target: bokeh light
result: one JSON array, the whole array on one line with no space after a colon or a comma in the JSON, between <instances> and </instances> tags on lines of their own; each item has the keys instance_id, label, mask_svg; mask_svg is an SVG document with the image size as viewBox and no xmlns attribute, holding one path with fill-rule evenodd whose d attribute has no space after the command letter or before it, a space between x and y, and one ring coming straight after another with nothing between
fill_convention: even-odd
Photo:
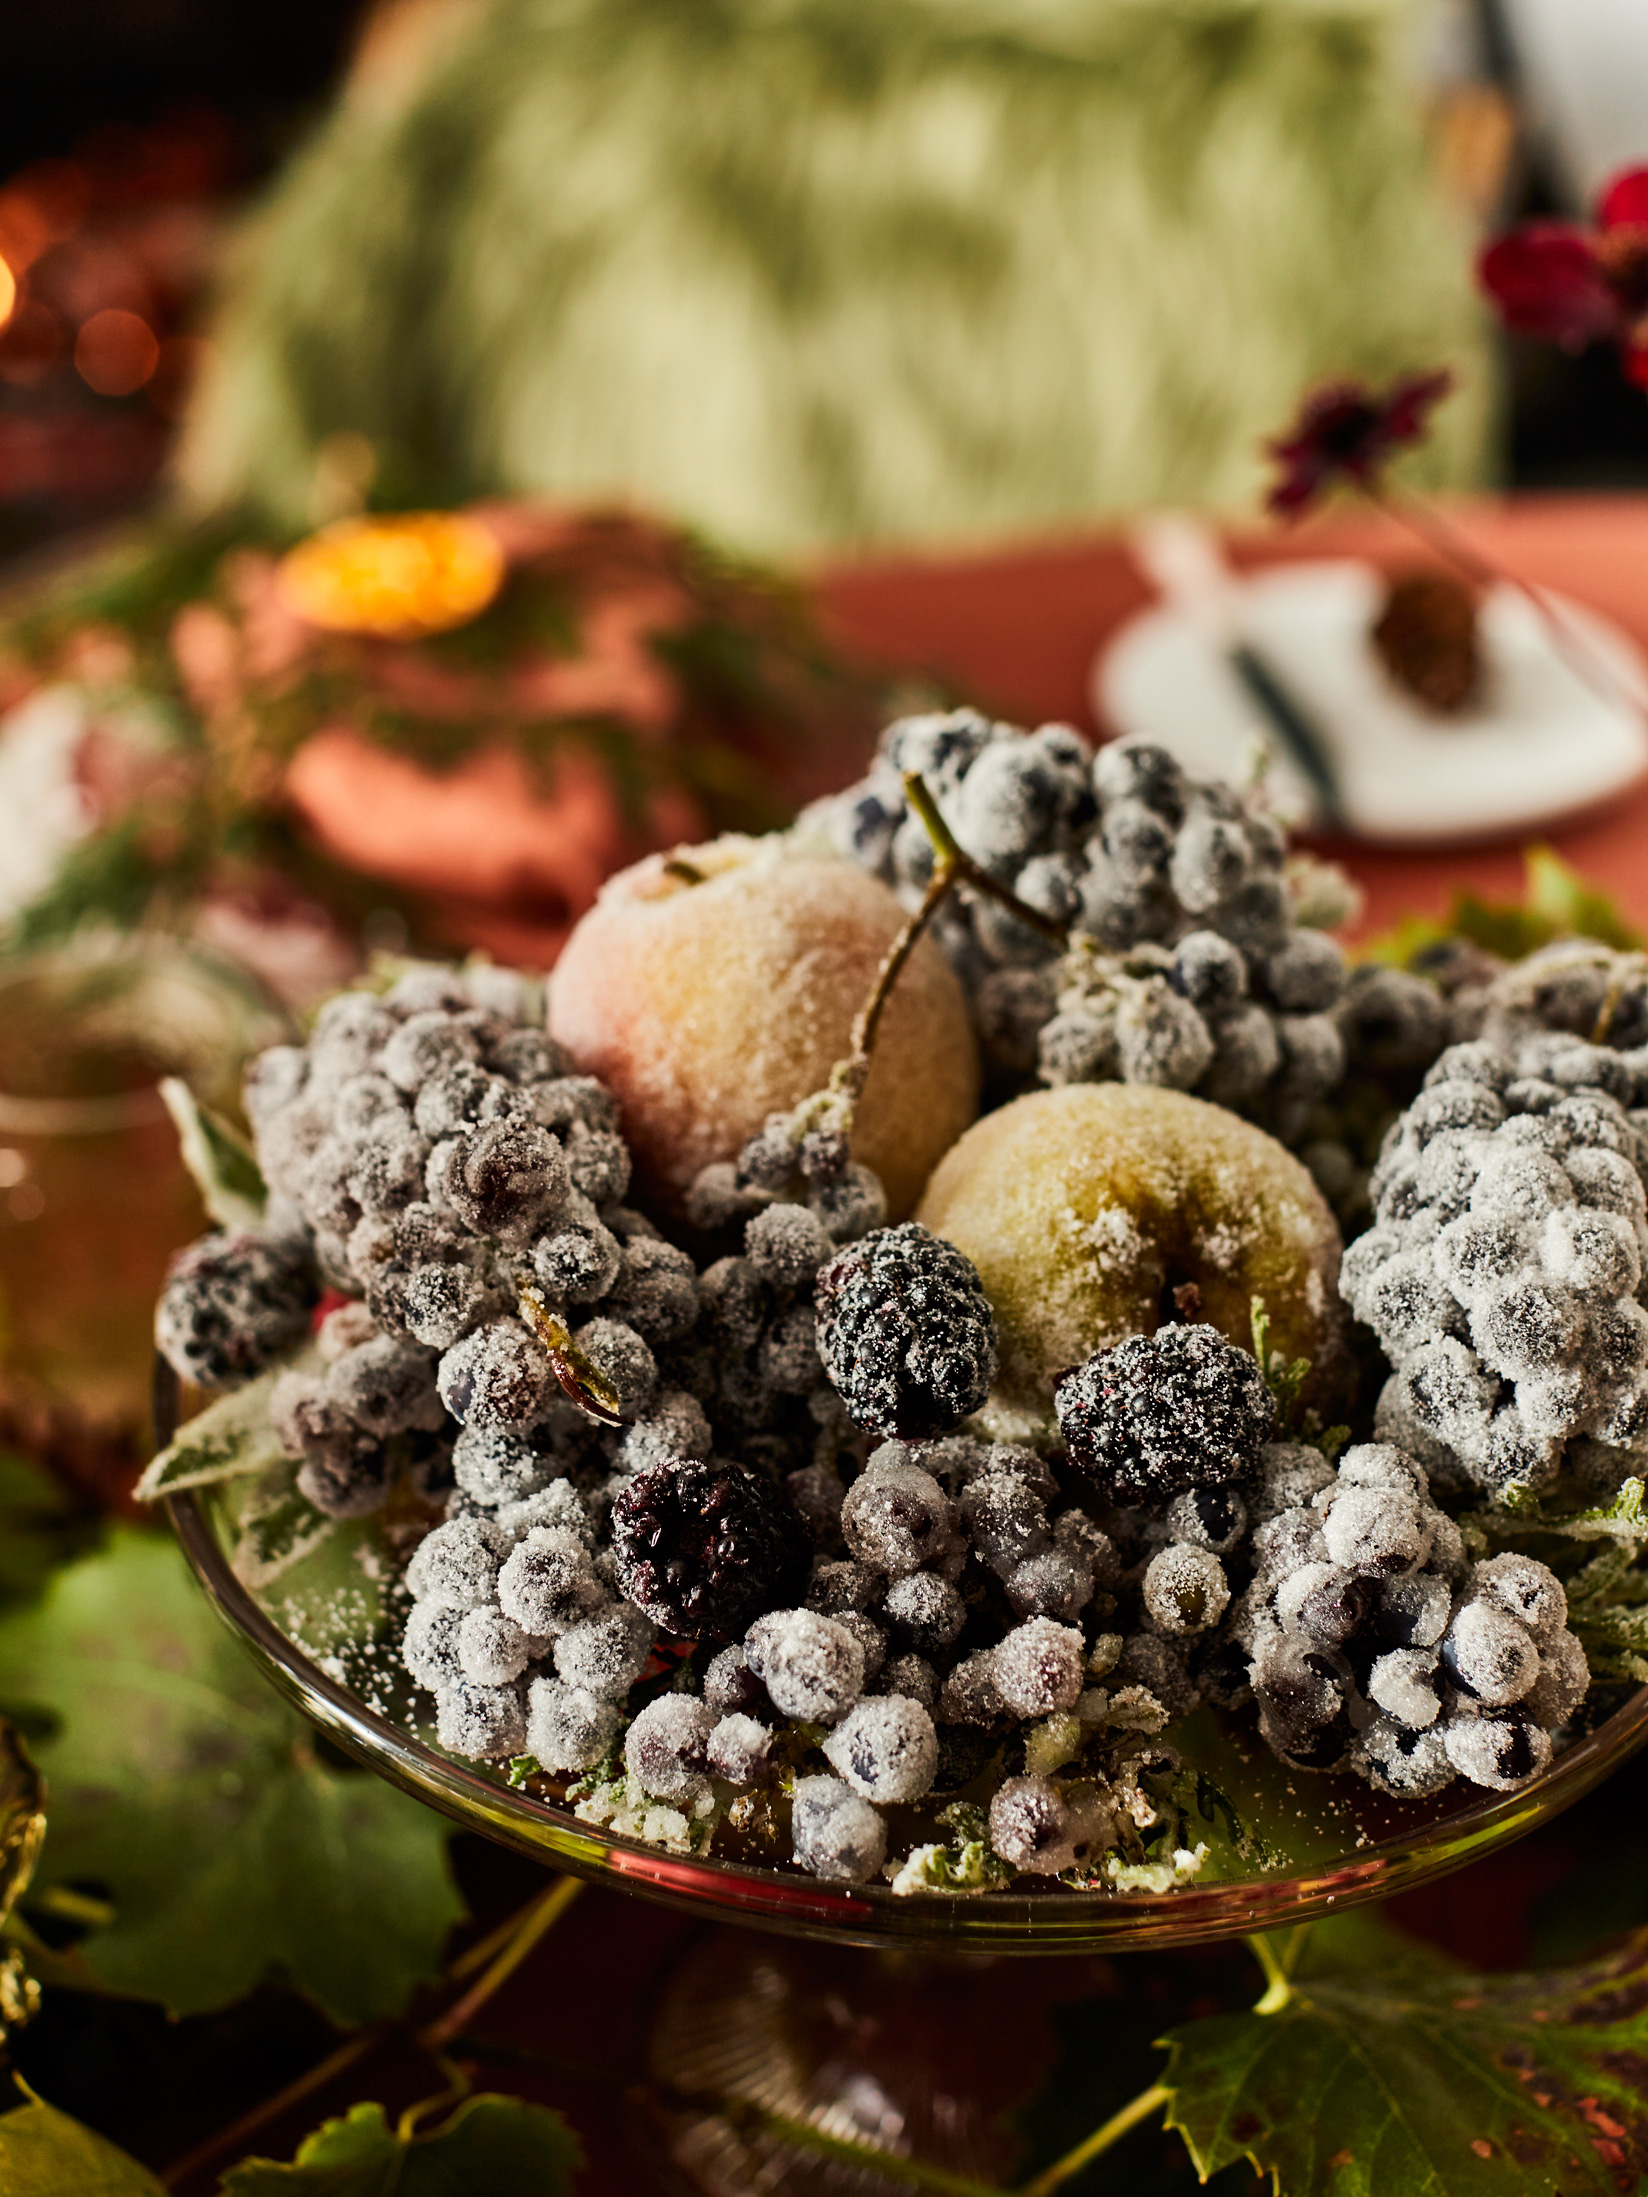
<instances>
[{"instance_id":1,"label":"bokeh light","mask_svg":"<svg viewBox=\"0 0 1648 2197\"><path fill-rule=\"evenodd\" d=\"M17 301L17 283L11 267L4 258L0 256L0 328L10 320Z\"/></svg>"},{"instance_id":2,"label":"bokeh light","mask_svg":"<svg viewBox=\"0 0 1648 2197\"><path fill-rule=\"evenodd\" d=\"M92 315L80 328L75 347L75 365L83 380L98 394L114 397L132 394L150 380L160 359L160 347L154 332L140 315L124 309L109 308Z\"/></svg>"}]
</instances>

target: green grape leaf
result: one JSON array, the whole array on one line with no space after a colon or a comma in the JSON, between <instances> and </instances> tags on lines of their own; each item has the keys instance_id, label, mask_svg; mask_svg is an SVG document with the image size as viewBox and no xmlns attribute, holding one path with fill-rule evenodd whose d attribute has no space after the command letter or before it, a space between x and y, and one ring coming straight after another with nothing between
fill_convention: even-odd
<instances>
[{"instance_id":1,"label":"green grape leaf","mask_svg":"<svg viewBox=\"0 0 1648 2197\"><path fill-rule=\"evenodd\" d=\"M7 2197L164 2197L162 2186L144 2167L103 2138L28 2092L28 2103L0 2116L0 2188Z\"/></svg>"},{"instance_id":2,"label":"green grape leaf","mask_svg":"<svg viewBox=\"0 0 1648 2197\"><path fill-rule=\"evenodd\" d=\"M1246 2156L1287 2197L1524 2197L1536 2190L1572 2197L1634 2188L1648 2159L1648 1932L1641 1931L1604 1958L1562 1972L1474 1977L1419 1961L1330 1966L1306 1960L1278 2010L1215 2016L1169 2033L1168 2124L1181 2132L1203 2177Z\"/></svg>"},{"instance_id":3,"label":"green grape leaf","mask_svg":"<svg viewBox=\"0 0 1648 2197\"><path fill-rule=\"evenodd\" d=\"M1508 961L1520 960L1561 937L1591 938L1618 950L1636 950L1644 944L1643 935L1628 923L1610 897L1591 887L1547 845L1535 843L1524 848L1524 893L1520 902L1490 903L1466 888L1458 891L1444 917L1410 916L1363 949L1368 958L1409 966L1428 950L1450 939L1463 939Z\"/></svg>"},{"instance_id":4,"label":"green grape leaf","mask_svg":"<svg viewBox=\"0 0 1648 2197\"><path fill-rule=\"evenodd\" d=\"M1644 947L1644 935L1624 918L1611 898L1592 887L1547 845L1537 842L1524 849L1526 903L1530 910L1550 926L1550 936L1574 936L1593 939L1618 950L1633 951Z\"/></svg>"},{"instance_id":5,"label":"green grape leaf","mask_svg":"<svg viewBox=\"0 0 1648 2197\"><path fill-rule=\"evenodd\" d=\"M582 2160L579 2143L560 2115L553 2110L500 2096L480 2094L463 2102L445 2125L431 2135L403 2139L390 2129L380 2104L358 2104L344 2117L329 2121L303 2142L292 2165L252 2158L230 2169L222 2181L222 2197L483 2197L564 2197Z\"/></svg>"},{"instance_id":6,"label":"green grape leaf","mask_svg":"<svg viewBox=\"0 0 1648 2197\"><path fill-rule=\"evenodd\" d=\"M268 1189L253 1152L225 1119L201 1103L181 1077L162 1078L158 1088L176 1127L183 1161L200 1192L209 1217L222 1228L256 1228L264 1218Z\"/></svg>"},{"instance_id":7,"label":"green grape leaf","mask_svg":"<svg viewBox=\"0 0 1648 2197\"><path fill-rule=\"evenodd\" d=\"M281 1467L286 1461L284 1449L269 1424L269 1398L277 1380L289 1367L301 1370L318 1361L312 1344L308 1350L220 1397L184 1425L171 1443L149 1463L134 1492L139 1500L151 1503L180 1490Z\"/></svg>"},{"instance_id":8,"label":"green grape leaf","mask_svg":"<svg viewBox=\"0 0 1648 2197\"><path fill-rule=\"evenodd\" d=\"M60 1573L41 1604L0 1621L0 1689L26 1729L50 1793L48 1834L37 1877L38 1893L95 1886L113 1911L77 1948L92 1981L107 1989L162 2001L177 2015L206 2011L239 1999L272 1971L289 1979L340 2023L354 2024L400 2011L415 1985L437 1975L443 1937L463 1911L445 1865L445 1827L439 1818L362 1771L335 1771L319 1758L312 1730L271 1689L207 1603L170 1541L121 1526L106 1550Z\"/></svg>"}]
</instances>

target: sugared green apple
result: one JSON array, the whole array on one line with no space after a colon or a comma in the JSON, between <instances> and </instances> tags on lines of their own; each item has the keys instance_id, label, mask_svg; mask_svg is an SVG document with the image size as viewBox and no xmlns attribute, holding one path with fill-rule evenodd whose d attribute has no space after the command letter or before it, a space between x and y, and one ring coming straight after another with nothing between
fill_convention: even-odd
<instances>
[{"instance_id":1,"label":"sugared green apple","mask_svg":"<svg viewBox=\"0 0 1648 2197\"><path fill-rule=\"evenodd\" d=\"M851 1028L906 914L889 888L848 862L791 853L784 840L732 837L647 860L614 877L572 932L552 979L548 1027L584 1072L601 1077L615 1094L644 1189L674 1207L705 1163L732 1158L771 1113L788 1109L825 1084L834 1063L849 1052ZM933 1167L977 1114L980 1072L970 1019L958 981L938 947L923 937L903 970L884 1015L856 1121L852 1153L882 1176L893 1218L908 1215Z\"/></svg>"},{"instance_id":2,"label":"sugared green apple","mask_svg":"<svg viewBox=\"0 0 1648 2197\"><path fill-rule=\"evenodd\" d=\"M1117 1084L1071 1085L1030 1094L976 1122L936 1168L916 1216L973 1260L997 1315L1001 1352L998 1395L1036 1414L1050 1409L1054 1377L1127 1336L1150 1334L1175 1316L1173 1291L1192 1282L1200 1297L1190 1316L1208 1321L1239 1346L1251 1347L1251 1302L1260 1296L1271 1318L1271 1347L1314 1364L1307 1394L1332 1399L1348 1371L1347 1325L1336 1287L1341 1244L1334 1218L1305 1168L1273 1138L1222 1108L1173 1090Z\"/></svg>"}]
</instances>

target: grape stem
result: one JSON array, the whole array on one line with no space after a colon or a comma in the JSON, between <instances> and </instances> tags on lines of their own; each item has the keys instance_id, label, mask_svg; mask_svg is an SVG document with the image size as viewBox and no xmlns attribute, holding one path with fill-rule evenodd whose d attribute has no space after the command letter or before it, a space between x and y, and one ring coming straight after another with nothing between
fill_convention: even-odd
<instances>
[{"instance_id":1,"label":"grape stem","mask_svg":"<svg viewBox=\"0 0 1648 2197\"><path fill-rule=\"evenodd\" d=\"M1074 2148L1017 2191L1016 2197L1048 2197L1133 2129L1169 2103L1172 2094L1166 2086L1156 2083L1136 2096Z\"/></svg>"},{"instance_id":2,"label":"grape stem","mask_svg":"<svg viewBox=\"0 0 1648 2197\"><path fill-rule=\"evenodd\" d=\"M892 942L852 1030L850 1055L836 1066L830 1078L829 1093L846 1102L848 1121L867 1080L882 1018L895 987L918 942L945 899L959 883L997 901L1023 923L1047 937L1062 950L1069 944L1069 928L1023 901L961 848L920 772L904 772L903 783L907 804L923 825L934 848L934 870L919 905Z\"/></svg>"},{"instance_id":3,"label":"grape stem","mask_svg":"<svg viewBox=\"0 0 1648 2197\"><path fill-rule=\"evenodd\" d=\"M405 2132L434 2108L467 2095L469 2079L446 2054L446 2047L524 1961L583 1888L580 1878L558 1877L524 1909L450 1965L443 1980L449 1985L482 1968L479 1979L430 2022L410 2033L410 2040L431 2059L448 2086L443 2092L414 2106L401 2120ZM209 2137L171 2166L160 2179L167 2190L177 2189L218 2158L243 2146L254 2134L327 2085L394 2035L407 2033L399 2021L379 2021L353 2033L322 2061Z\"/></svg>"}]
</instances>

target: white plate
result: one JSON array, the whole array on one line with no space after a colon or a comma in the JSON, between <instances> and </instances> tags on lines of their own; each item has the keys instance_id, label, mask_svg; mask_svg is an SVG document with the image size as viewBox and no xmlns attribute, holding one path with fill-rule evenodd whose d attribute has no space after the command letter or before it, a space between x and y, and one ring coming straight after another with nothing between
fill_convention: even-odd
<instances>
[{"instance_id":1,"label":"white plate","mask_svg":"<svg viewBox=\"0 0 1648 2197\"><path fill-rule=\"evenodd\" d=\"M1359 838L1397 844L1436 844L1529 831L1617 796L1648 771L1648 666L1632 641L1599 615L1553 593L1571 643L1560 648L1545 620L1524 595L1507 585L1489 594L1480 613L1485 692L1480 706L1453 718L1430 715L1395 688L1368 639L1384 596L1385 578L1364 562L1322 560L1271 568L1236 585L1240 635L1259 650L1318 727L1333 758L1349 829ZM1271 788L1278 808L1307 824L1317 818L1312 792L1202 623L1165 605L1139 615L1118 632L1093 665L1092 692L1099 711L1119 732L1160 742L1198 777L1241 777L1256 733L1272 748ZM1589 680L1573 667L1581 651L1601 676Z\"/></svg>"}]
</instances>

